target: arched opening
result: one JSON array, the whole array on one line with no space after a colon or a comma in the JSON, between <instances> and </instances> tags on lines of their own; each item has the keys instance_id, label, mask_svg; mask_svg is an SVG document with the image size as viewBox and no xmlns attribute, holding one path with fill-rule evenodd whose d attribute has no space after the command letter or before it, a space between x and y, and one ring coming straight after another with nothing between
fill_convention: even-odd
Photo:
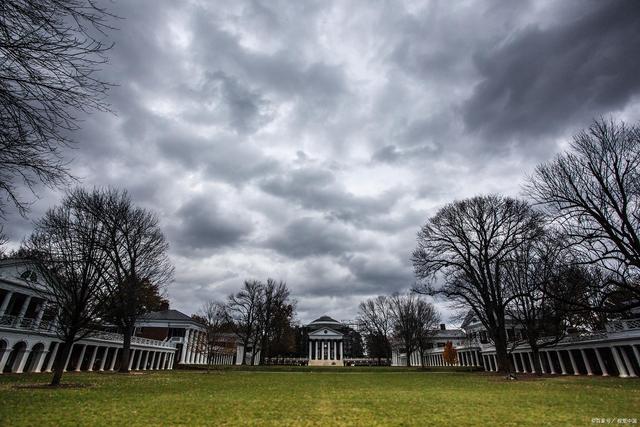
<instances>
[{"instance_id":1,"label":"arched opening","mask_svg":"<svg viewBox=\"0 0 640 427\"><path fill-rule=\"evenodd\" d=\"M36 368L37 368L40 360L43 354L45 348L43 343L39 343L34 346L29 354L23 370L25 372L36 372Z\"/></svg>"},{"instance_id":2,"label":"arched opening","mask_svg":"<svg viewBox=\"0 0 640 427\"><path fill-rule=\"evenodd\" d=\"M3 369L3 367L1 364L5 357L6 353L6 352L10 351L8 349L8 343L4 340L0 340L0 369L4 370Z\"/></svg>"},{"instance_id":3,"label":"arched opening","mask_svg":"<svg viewBox=\"0 0 640 427\"><path fill-rule=\"evenodd\" d=\"M15 344L12 349L3 371L5 373L9 373L16 372L20 364L25 352L27 347L26 343L21 341Z\"/></svg>"}]
</instances>

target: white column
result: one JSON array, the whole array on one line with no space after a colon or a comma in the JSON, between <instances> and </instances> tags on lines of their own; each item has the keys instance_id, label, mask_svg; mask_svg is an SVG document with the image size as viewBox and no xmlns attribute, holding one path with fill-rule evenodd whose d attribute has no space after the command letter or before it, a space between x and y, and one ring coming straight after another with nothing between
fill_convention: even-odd
<instances>
[{"instance_id":1,"label":"white column","mask_svg":"<svg viewBox=\"0 0 640 427\"><path fill-rule=\"evenodd\" d=\"M95 360L97 356L98 346L94 346L94 350L91 357L90 362L90 363L87 370L89 371L93 371L93 366L95 362Z\"/></svg>"},{"instance_id":2,"label":"white column","mask_svg":"<svg viewBox=\"0 0 640 427\"><path fill-rule=\"evenodd\" d=\"M311 360L312 358L312 344L311 340L309 340L308 351L308 359Z\"/></svg>"},{"instance_id":3,"label":"white column","mask_svg":"<svg viewBox=\"0 0 640 427\"><path fill-rule=\"evenodd\" d=\"M637 361L640 367L640 353L636 345L631 345L632 348Z\"/></svg>"},{"instance_id":4,"label":"white column","mask_svg":"<svg viewBox=\"0 0 640 427\"><path fill-rule=\"evenodd\" d=\"M74 347L75 349L75 344L72 344L71 348L69 352L63 368L63 371L67 371L67 370L70 360ZM63 345L62 343L59 345Z\"/></svg>"},{"instance_id":5,"label":"white column","mask_svg":"<svg viewBox=\"0 0 640 427\"><path fill-rule=\"evenodd\" d=\"M60 342L54 342L54 343L49 360L45 369L45 372L51 372L54 363L60 346ZM0 366L0 370L1 372L1 368Z\"/></svg>"},{"instance_id":6,"label":"white column","mask_svg":"<svg viewBox=\"0 0 640 427\"><path fill-rule=\"evenodd\" d=\"M102 356L100 365L99 370L100 372L104 371L105 363L106 365L106 360L108 355L109 347L104 347L103 355Z\"/></svg>"},{"instance_id":7,"label":"white column","mask_svg":"<svg viewBox=\"0 0 640 427\"><path fill-rule=\"evenodd\" d=\"M497 356L495 355L496 354L492 355L495 367L495 370L497 373L498 369L497 360Z\"/></svg>"},{"instance_id":8,"label":"white column","mask_svg":"<svg viewBox=\"0 0 640 427\"><path fill-rule=\"evenodd\" d=\"M83 361L86 350L87 344L83 345L83 346L79 356L78 360L76 364L75 371L78 372L81 370L81 366Z\"/></svg>"},{"instance_id":9,"label":"white column","mask_svg":"<svg viewBox=\"0 0 640 427\"><path fill-rule=\"evenodd\" d=\"M520 373L520 368L519 370L518 362L517 353L513 353L512 356L514 367L516 373Z\"/></svg>"},{"instance_id":10,"label":"white column","mask_svg":"<svg viewBox=\"0 0 640 427\"><path fill-rule=\"evenodd\" d=\"M24 351L20 353L21 358L19 362L18 366L14 373L22 373L27 360L31 350L26 349Z\"/></svg>"},{"instance_id":11,"label":"white column","mask_svg":"<svg viewBox=\"0 0 640 427\"><path fill-rule=\"evenodd\" d=\"M25 316L26 312L31 301L32 297L31 295L28 295L23 304L19 313L18 318L18 322Z\"/></svg>"},{"instance_id":12,"label":"white column","mask_svg":"<svg viewBox=\"0 0 640 427\"><path fill-rule=\"evenodd\" d=\"M572 351L569 348L568 352L569 356L573 371L574 371L574 375L580 375L580 373L577 364L574 359Z\"/></svg>"},{"instance_id":13,"label":"white column","mask_svg":"<svg viewBox=\"0 0 640 427\"><path fill-rule=\"evenodd\" d=\"M541 351L540 350L538 354L539 356L539 360L541 372L542 374L546 374L546 369L545 371L543 356L542 357L543 352Z\"/></svg>"},{"instance_id":14,"label":"white column","mask_svg":"<svg viewBox=\"0 0 640 427\"><path fill-rule=\"evenodd\" d=\"M340 359L340 360L344 360L343 346L343 342L342 339L339 343Z\"/></svg>"},{"instance_id":15,"label":"white column","mask_svg":"<svg viewBox=\"0 0 640 427\"><path fill-rule=\"evenodd\" d=\"M602 358L598 348L594 348L594 349L600 368L602 372L602 376L607 376L609 375L606 368L605 364Z\"/></svg>"},{"instance_id":16,"label":"white column","mask_svg":"<svg viewBox=\"0 0 640 427\"><path fill-rule=\"evenodd\" d=\"M188 355L188 344L190 332L190 329L186 328L188 329L185 329L185 333L183 345L181 352L181 363L186 364L188 364L188 359L187 361Z\"/></svg>"},{"instance_id":17,"label":"white column","mask_svg":"<svg viewBox=\"0 0 640 427\"><path fill-rule=\"evenodd\" d=\"M40 308L38 311L36 316L35 321L34 327L37 328L40 324L44 314L47 303L46 301L43 301L41 305L40 304Z\"/></svg>"},{"instance_id":18,"label":"white column","mask_svg":"<svg viewBox=\"0 0 640 427\"><path fill-rule=\"evenodd\" d=\"M142 350L139 350L139 356L137 360L135 370L140 370L140 366L143 358L143 353L144 353L148 354L149 353Z\"/></svg>"},{"instance_id":19,"label":"white column","mask_svg":"<svg viewBox=\"0 0 640 427\"><path fill-rule=\"evenodd\" d=\"M624 365L619 355L615 346L611 346L611 351L613 355L615 362L619 372L619 377L624 378L624 377L628 377L628 374Z\"/></svg>"},{"instance_id":20,"label":"white column","mask_svg":"<svg viewBox=\"0 0 640 427\"><path fill-rule=\"evenodd\" d=\"M637 377L637 376L633 367L624 348L620 347L618 349L621 354L624 361L626 365L629 376L630 377Z\"/></svg>"},{"instance_id":21,"label":"white column","mask_svg":"<svg viewBox=\"0 0 640 427\"><path fill-rule=\"evenodd\" d=\"M150 368L151 370L155 370L156 368L156 364L155 366L157 352L154 351L152 354L151 362L151 366Z\"/></svg>"},{"instance_id":22,"label":"white column","mask_svg":"<svg viewBox=\"0 0 640 427\"><path fill-rule=\"evenodd\" d=\"M319 347L318 340L316 340L315 343L315 360L319 360Z\"/></svg>"},{"instance_id":23,"label":"white column","mask_svg":"<svg viewBox=\"0 0 640 427\"><path fill-rule=\"evenodd\" d=\"M560 350L556 350L556 353L558 357L561 369L562 376L563 375L567 375L567 373L562 356L561 352Z\"/></svg>"},{"instance_id":24,"label":"white column","mask_svg":"<svg viewBox=\"0 0 640 427\"><path fill-rule=\"evenodd\" d=\"M199 358L200 354L201 345L202 337L202 333L201 331L197 331L196 337L196 341L194 343L194 350L193 363L195 364L199 364L200 362ZM255 352L255 347L254 350Z\"/></svg>"},{"instance_id":25,"label":"white column","mask_svg":"<svg viewBox=\"0 0 640 427\"><path fill-rule=\"evenodd\" d=\"M7 347L4 352L0 357L0 374L2 374L7 361L11 352L11 348L9 347Z\"/></svg>"},{"instance_id":26,"label":"white column","mask_svg":"<svg viewBox=\"0 0 640 427\"><path fill-rule=\"evenodd\" d=\"M532 356L531 352L527 352L527 356L530 364L531 369L531 373L535 374L536 372L534 365Z\"/></svg>"},{"instance_id":27,"label":"white column","mask_svg":"<svg viewBox=\"0 0 640 427\"><path fill-rule=\"evenodd\" d=\"M187 344L187 363L190 364L192 363L194 346L195 340L196 332L194 329L192 332L191 330L189 337L189 341Z\"/></svg>"},{"instance_id":28,"label":"white column","mask_svg":"<svg viewBox=\"0 0 640 427\"><path fill-rule=\"evenodd\" d=\"M113 354L109 370L112 371L114 370L116 361L117 361L120 350L119 348L115 348Z\"/></svg>"},{"instance_id":29,"label":"white column","mask_svg":"<svg viewBox=\"0 0 640 427\"><path fill-rule=\"evenodd\" d=\"M14 291L9 291L5 296L0 307L0 316L3 316L5 313L12 296L14 295Z\"/></svg>"},{"instance_id":30,"label":"white column","mask_svg":"<svg viewBox=\"0 0 640 427\"><path fill-rule=\"evenodd\" d=\"M593 374L588 358L584 349L580 349L580 352L587 371L587 373L589 376L593 375Z\"/></svg>"},{"instance_id":31,"label":"white column","mask_svg":"<svg viewBox=\"0 0 640 427\"><path fill-rule=\"evenodd\" d=\"M135 356L136 351L138 351L139 350L132 349L130 350L129 359L129 364L128 369L131 370L133 365L133 363Z\"/></svg>"},{"instance_id":32,"label":"white column","mask_svg":"<svg viewBox=\"0 0 640 427\"><path fill-rule=\"evenodd\" d=\"M523 373L529 373L529 370L528 370L525 358L525 354L527 353L522 352L520 354L519 352L520 361Z\"/></svg>"},{"instance_id":33,"label":"white column","mask_svg":"<svg viewBox=\"0 0 640 427\"><path fill-rule=\"evenodd\" d=\"M38 359L36 362L35 368L33 372L37 373L42 372L42 366L44 362L46 356L48 352L48 350L44 350L38 355Z\"/></svg>"},{"instance_id":34,"label":"white column","mask_svg":"<svg viewBox=\"0 0 640 427\"><path fill-rule=\"evenodd\" d=\"M144 361L142 366L142 370L147 370L149 354L149 350L148 349L145 353Z\"/></svg>"},{"instance_id":35,"label":"white column","mask_svg":"<svg viewBox=\"0 0 640 427\"><path fill-rule=\"evenodd\" d=\"M550 369L550 373L552 374L556 374L552 358L549 351L547 351L545 352L547 357Z\"/></svg>"}]
</instances>

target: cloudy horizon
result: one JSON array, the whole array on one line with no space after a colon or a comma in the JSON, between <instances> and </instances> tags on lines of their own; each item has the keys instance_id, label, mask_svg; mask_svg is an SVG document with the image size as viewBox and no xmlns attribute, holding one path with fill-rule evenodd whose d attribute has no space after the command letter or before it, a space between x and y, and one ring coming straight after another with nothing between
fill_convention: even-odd
<instances>
[{"instance_id":1,"label":"cloudy horizon","mask_svg":"<svg viewBox=\"0 0 640 427\"><path fill-rule=\"evenodd\" d=\"M81 129L72 135L79 144L67 153L71 169L82 185L127 188L136 203L157 213L171 246L170 255L177 272L168 292L172 308L194 314L206 299L224 299L247 279L286 281L298 303L298 320L304 323L326 314L339 320L354 319L358 303L367 297L409 290L414 281L410 258L418 228L443 205L454 200L491 192L521 197L521 184L534 167L565 149L572 136L600 116L636 123L640 118L640 3L631 1L441 2L302 1L177 2L152 0L129 2L118 0L106 5L119 18L108 38L115 43L100 76L115 84L107 97L114 113L94 113L82 118ZM59 201L63 192L40 188L27 220L11 213L4 228L14 248L31 230L31 222ZM437 302L446 321L453 321L443 302Z\"/></svg>"}]
</instances>

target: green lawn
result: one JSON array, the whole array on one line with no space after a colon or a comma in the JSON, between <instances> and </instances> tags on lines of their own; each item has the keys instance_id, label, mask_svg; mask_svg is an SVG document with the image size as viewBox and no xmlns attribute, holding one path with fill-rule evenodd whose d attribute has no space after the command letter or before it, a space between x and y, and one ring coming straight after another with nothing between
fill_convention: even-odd
<instances>
[{"instance_id":1,"label":"green lawn","mask_svg":"<svg viewBox=\"0 0 640 427\"><path fill-rule=\"evenodd\" d=\"M49 375L0 375L0 426L23 425L218 425L223 424L322 425L485 425L592 425L592 418L636 418L640 424L640 381L611 378L561 377L507 381L497 376L481 373L449 372L426 372L384 368L365 369L353 368L340 370L320 369L229 370L206 373L195 371L150 372L139 375L68 373L63 378L64 382L90 383L93 387L56 390L15 388L16 384L48 381Z\"/></svg>"}]
</instances>

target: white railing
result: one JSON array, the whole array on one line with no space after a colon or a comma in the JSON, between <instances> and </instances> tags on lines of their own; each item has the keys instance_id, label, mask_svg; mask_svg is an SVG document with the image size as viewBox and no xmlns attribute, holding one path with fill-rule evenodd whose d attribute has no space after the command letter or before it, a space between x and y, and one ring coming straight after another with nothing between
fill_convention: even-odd
<instances>
[{"instance_id":1,"label":"white railing","mask_svg":"<svg viewBox=\"0 0 640 427\"><path fill-rule=\"evenodd\" d=\"M139 337L131 336L131 344L144 345L159 347L171 348L175 348L172 342L167 341L163 341ZM123 342L125 337L121 334L110 332L98 331L94 331L86 338L101 339L112 341Z\"/></svg>"},{"instance_id":2,"label":"white railing","mask_svg":"<svg viewBox=\"0 0 640 427\"><path fill-rule=\"evenodd\" d=\"M617 320L606 323L606 330L609 332L622 332L630 330L640 330L640 318L635 319Z\"/></svg>"},{"instance_id":3,"label":"white railing","mask_svg":"<svg viewBox=\"0 0 640 427\"><path fill-rule=\"evenodd\" d=\"M131 342L132 344L136 344L156 346L171 348L175 348L175 345L174 345L170 342L161 341L157 340L139 337L131 337Z\"/></svg>"},{"instance_id":4,"label":"white railing","mask_svg":"<svg viewBox=\"0 0 640 427\"><path fill-rule=\"evenodd\" d=\"M48 332L53 331L56 323L48 321L40 321L30 318L19 318L19 316L4 315L0 317L0 327L6 327L15 329L44 332ZM138 337L131 337L131 344L170 348L175 348L174 342L168 341L162 341ZM100 339L118 342L123 342L124 338L122 334L103 331L93 331L85 337L88 339Z\"/></svg>"},{"instance_id":5,"label":"white railing","mask_svg":"<svg viewBox=\"0 0 640 427\"><path fill-rule=\"evenodd\" d=\"M0 317L0 328L2 326L16 329L20 329L46 332L52 330L54 325L53 322L45 321L38 321L37 319L29 318L21 318L18 316L4 315Z\"/></svg>"}]
</instances>

